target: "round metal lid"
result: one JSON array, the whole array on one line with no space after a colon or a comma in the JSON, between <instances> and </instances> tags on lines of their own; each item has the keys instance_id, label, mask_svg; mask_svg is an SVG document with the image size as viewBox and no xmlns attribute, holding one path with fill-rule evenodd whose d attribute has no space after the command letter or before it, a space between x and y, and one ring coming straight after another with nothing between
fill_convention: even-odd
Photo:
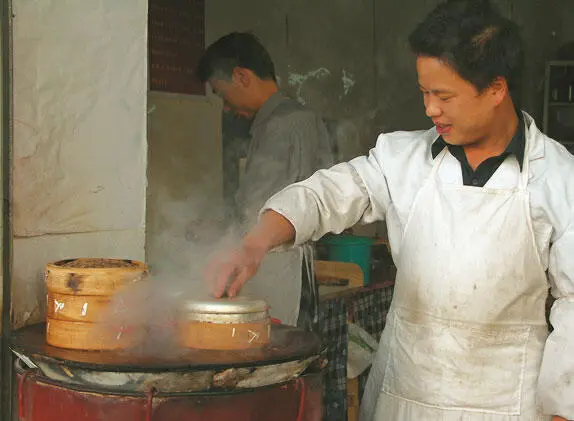
<instances>
[{"instance_id":1,"label":"round metal lid","mask_svg":"<svg viewBox=\"0 0 574 421\"><path fill-rule=\"evenodd\" d=\"M254 300L244 296L239 296L237 297L229 298L194 300L188 300L184 302L183 307L184 311L188 313L215 314L244 314L265 312L268 310L268 306L266 302L262 300Z\"/></svg>"}]
</instances>

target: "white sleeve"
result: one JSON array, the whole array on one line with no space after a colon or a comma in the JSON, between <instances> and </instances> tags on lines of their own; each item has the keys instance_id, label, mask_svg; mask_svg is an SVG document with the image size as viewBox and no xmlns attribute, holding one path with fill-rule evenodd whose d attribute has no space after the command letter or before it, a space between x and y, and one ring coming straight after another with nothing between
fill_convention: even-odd
<instances>
[{"instance_id":1,"label":"white sleeve","mask_svg":"<svg viewBox=\"0 0 574 421\"><path fill-rule=\"evenodd\" d=\"M267 201L261 212L271 209L282 215L292 223L296 230L295 246L300 245L310 240L317 240L329 232L339 233L359 222L368 223L384 219L390 200L389 190L381 163L384 136L380 135L376 148L371 150L368 156L359 157L347 163L341 163L327 170L320 170L306 180L287 187Z\"/></svg>"},{"instance_id":2,"label":"white sleeve","mask_svg":"<svg viewBox=\"0 0 574 421\"><path fill-rule=\"evenodd\" d=\"M558 238L550 248L549 265L549 275L552 286L552 292L556 300L551 309L550 320L554 330L548 337L545 347L539 380L539 394L545 413L560 416L570 420L574 420L574 257L574 225L570 224L563 234Z\"/></svg>"}]
</instances>

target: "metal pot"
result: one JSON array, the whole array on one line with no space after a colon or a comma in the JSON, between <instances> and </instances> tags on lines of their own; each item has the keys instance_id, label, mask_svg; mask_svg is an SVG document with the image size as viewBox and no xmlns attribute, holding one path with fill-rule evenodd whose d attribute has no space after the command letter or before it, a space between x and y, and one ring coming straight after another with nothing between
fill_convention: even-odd
<instances>
[{"instance_id":1,"label":"metal pot","mask_svg":"<svg viewBox=\"0 0 574 421\"><path fill-rule=\"evenodd\" d=\"M269 316L268 311L269 307L265 301L261 300L254 300L243 296L240 297L216 299L194 300L186 300L182 306L182 320L223 324L234 323L248 323L268 320Z\"/></svg>"},{"instance_id":2,"label":"metal pot","mask_svg":"<svg viewBox=\"0 0 574 421\"><path fill-rule=\"evenodd\" d=\"M271 327L267 303L261 300L252 300L246 297L184 301L182 308L179 324L180 339L183 345L190 348L201 349L233 350L255 348L264 346L270 341Z\"/></svg>"}]
</instances>

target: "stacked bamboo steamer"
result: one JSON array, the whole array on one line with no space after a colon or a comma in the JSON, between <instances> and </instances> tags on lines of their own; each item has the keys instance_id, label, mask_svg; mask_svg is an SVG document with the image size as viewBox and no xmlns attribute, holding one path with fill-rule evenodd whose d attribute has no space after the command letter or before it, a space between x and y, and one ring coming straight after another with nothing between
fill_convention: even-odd
<instances>
[{"instance_id":1,"label":"stacked bamboo steamer","mask_svg":"<svg viewBox=\"0 0 574 421\"><path fill-rule=\"evenodd\" d=\"M85 350L112 350L128 348L136 343L141 338L139 329L128 329L124 326L113 327L106 324L107 311L112 297L125 288L144 279L147 274L147 268L144 263L132 260L96 258L79 258L59 261L47 264L45 276L47 291L47 309L46 338L49 345L63 348Z\"/></svg>"}]
</instances>

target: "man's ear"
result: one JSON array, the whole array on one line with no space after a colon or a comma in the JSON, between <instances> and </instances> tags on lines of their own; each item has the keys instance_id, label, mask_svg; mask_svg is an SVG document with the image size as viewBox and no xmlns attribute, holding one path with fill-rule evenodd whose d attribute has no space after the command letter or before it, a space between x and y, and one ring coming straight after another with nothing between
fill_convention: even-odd
<instances>
[{"instance_id":1,"label":"man's ear","mask_svg":"<svg viewBox=\"0 0 574 421\"><path fill-rule=\"evenodd\" d=\"M493 81L488 88L488 93L496 104L498 106L509 93L508 83L504 77L496 77Z\"/></svg>"},{"instance_id":2,"label":"man's ear","mask_svg":"<svg viewBox=\"0 0 574 421\"><path fill-rule=\"evenodd\" d=\"M250 85L252 81L252 76L253 78L252 72L248 69L240 67L235 67L233 71L233 80L236 84L237 83L243 87L246 87Z\"/></svg>"}]
</instances>

